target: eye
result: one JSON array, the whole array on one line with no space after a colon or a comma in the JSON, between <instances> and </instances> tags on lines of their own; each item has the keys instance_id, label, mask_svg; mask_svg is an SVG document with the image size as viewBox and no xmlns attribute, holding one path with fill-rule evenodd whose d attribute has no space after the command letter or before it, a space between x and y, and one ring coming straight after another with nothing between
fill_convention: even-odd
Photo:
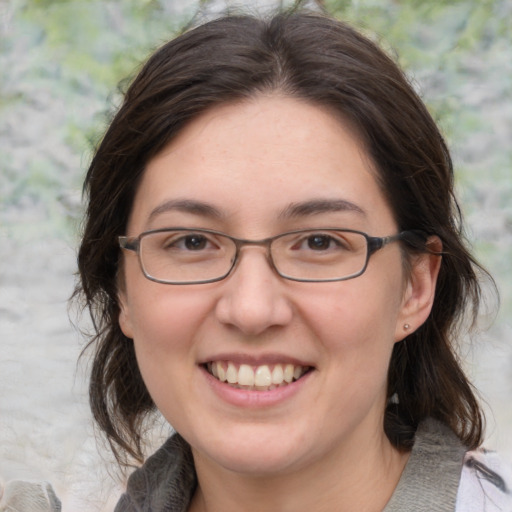
<instances>
[{"instance_id":1,"label":"eye","mask_svg":"<svg viewBox=\"0 0 512 512\"><path fill-rule=\"evenodd\" d=\"M205 236L197 234L191 234L183 237L181 241L184 248L195 251L203 249L208 245L208 240Z\"/></svg>"},{"instance_id":2,"label":"eye","mask_svg":"<svg viewBox=\"0 0 512 512\"><path fill-rule=\"evenodd\" d=\"M175 234L174 236L168 237L163 241L162 246L165 249L200 252L206 249L216 248L212 240L204 234L191 232L193 233L181 234Z\"/></svg>"},{"instance_id":3,"label":"eye","mask_svg":"<svg viewBox=\"0 0 512 512\"><path fill-rule=\"evenodd\" d=\"M338 245L335 240L331 236L323 234L313 234L315 235L308 236L306 240L307 246L309 249L316 250L320 250L320 251L329 249L334 244Z\"/></svg>"},{"instance_id":4,"label":"eye","mask_svg":"<svg viewBox=\"0 0 512 512\"><path fill-rule=\"evenodd\" d=\"M295 242L292 250L316 252L320 253L345 251L350 250L350 245L349 241L339 234L333 233L311 232L306 234Z\"/></svg>"}]
</instances>

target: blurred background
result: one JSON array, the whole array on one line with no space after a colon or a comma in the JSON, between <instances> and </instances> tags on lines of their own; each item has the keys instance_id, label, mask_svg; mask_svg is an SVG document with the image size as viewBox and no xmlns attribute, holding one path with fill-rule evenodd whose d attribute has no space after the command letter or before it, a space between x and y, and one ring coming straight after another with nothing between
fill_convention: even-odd
<instances>
[{"instance_id":1,"label":"blurred background","mask_svg":"<svg viewBox=\"0 0 512 512\"><path fill-rule=\"evenodd\" d=\"M85 341L76 328L77 312L68 310L67 301L73 290L76 253L81 214L81 184L94 147L121 99L119 91L152 50L187 26L214 17L223 10L248 9L259 14L294 2L256 1L239 2L198 0L0 0L0 479L45 479L52 482L63 502L64 511L91 512L112 510L124 483L102 442L97 445L87 403L87 357L76 363ZM478 332L461 345L461 354L488 410L487 446L512 460L512 0L327 0L302 2L312 8L321 8L353 24L381 45L400 62L441 127L453 152L458 193L467 222L467 235L479 259L495 277L502 298L499 312L491 296ZM166 431L163 427L155 433L155 443Z\"/></svg>"}]
</instances>

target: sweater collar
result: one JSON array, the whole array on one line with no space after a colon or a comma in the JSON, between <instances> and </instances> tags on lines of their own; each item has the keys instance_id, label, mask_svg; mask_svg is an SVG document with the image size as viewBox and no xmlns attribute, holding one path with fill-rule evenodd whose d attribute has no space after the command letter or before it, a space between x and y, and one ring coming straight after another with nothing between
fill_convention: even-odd
<instances>
[{"instance_id":1,"label":"sweater collar","mask_svg":"<svg viewBox=\"0 0 512 512\"><path fill-rule=\"evenodd\" d=\"M434 510L438 512L453 512L455 508L457 495L464 456L467 450L456 435L445 425L433 419L429 418L420 424L417 430L411 454L396 488L391 498L383 512L430 512Z\"/></svg>"},{"instance_id":2,"label":"sweater collar","mask_svg":"<svg viewBox=\"0 0 512 512\"><path fill-rule=\"evenodd\" d=\"M466 449L457 437L448 427L433 419L427 419L418 426L411 454L397 486L383 512L454 512L463 460ZM197 485L197 480L190 448L180 435L175 434L152 456L147 460L143 467L134 472L129 478L127 491L116 506L115 512L186 512Z\"/></svg>"}]
</instances>

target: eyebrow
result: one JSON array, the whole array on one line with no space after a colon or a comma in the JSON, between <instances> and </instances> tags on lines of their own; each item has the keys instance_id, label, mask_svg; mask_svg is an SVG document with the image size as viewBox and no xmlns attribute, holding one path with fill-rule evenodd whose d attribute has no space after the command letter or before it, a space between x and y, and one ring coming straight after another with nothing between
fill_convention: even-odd
<instances>
[{"instance_id":1,"label":"eyebrow","mask_svg":"<svg viewBox=\"0 0 512 512\"><path fill-rule=\"evenodd\" d=\"M346 211L350 212L354 212L363 216L366 216L366 212L359 206L349 201L341 199L316 199L308 201L295 203L292 203L281 212L280 217L283 218L293 218L309 216L325 213L336 212L342 212Z\"/></svg>"},{"instance_id":2,"label":"eyebrow","mask_svg":"<svg viewBox=\"0 0 512 512\"><path fill-rule=\"evenodd\" d=\"M342 212L346 211L353 212L366 216L365 211L357 205L349 201L341 199L316 199L302 202L292 203L281 211L278 218L297 218L332 212ZM214 206L206 202L189 199L171 199L155 207L151 212L148 219L150 221L159 215L171 211L179 211L216 219L220 219L224 216L220 210Z\"/></svg>"},{"instance_id":3,"label":"eyebrow","mask_svg":"<svg viewBox=\"0 0 512 512\"><path fill-rule=\"evenodd\" d=\"M205 202L188 199L173 199L164 202L153 209L149 215L148 221L161 214L172 211L179 211L212 218L220 218L224 215L217 208L210 204Z\"/></svg>"}]
</instances>

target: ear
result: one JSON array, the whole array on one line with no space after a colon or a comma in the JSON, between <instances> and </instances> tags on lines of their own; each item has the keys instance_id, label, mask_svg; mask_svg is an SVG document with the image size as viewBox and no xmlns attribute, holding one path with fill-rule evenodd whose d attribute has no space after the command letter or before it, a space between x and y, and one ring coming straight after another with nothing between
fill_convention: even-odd
<instances>
[{"instance_id":1,"label":"ear","mask_svg":"<svg viewBox=\"0 0 512 512\"><path fill-rule=\"evenodd\" d=\"M124 335L129 338L133 340L133 328L132 321L130 313L130 309L125 292L121 290L118 295L119 309L120 307L119 319L118 319L120 327Z\"/></svg>"},{"instance_id":2,"label":"ear","mask_svg":"<svg viewBox=\"0 0 512 512\"><path fill-rule=\"evenodd\" d=\"M400 341L420 327L427 319L431 311L434 299L437 280L441 263L442 242L437 236L433 236L428 239L427 244L428 252L411 256L409 276L405 288L400 312L398 316L395 334L395 342Z\"/></svg>"}]
</instances>

